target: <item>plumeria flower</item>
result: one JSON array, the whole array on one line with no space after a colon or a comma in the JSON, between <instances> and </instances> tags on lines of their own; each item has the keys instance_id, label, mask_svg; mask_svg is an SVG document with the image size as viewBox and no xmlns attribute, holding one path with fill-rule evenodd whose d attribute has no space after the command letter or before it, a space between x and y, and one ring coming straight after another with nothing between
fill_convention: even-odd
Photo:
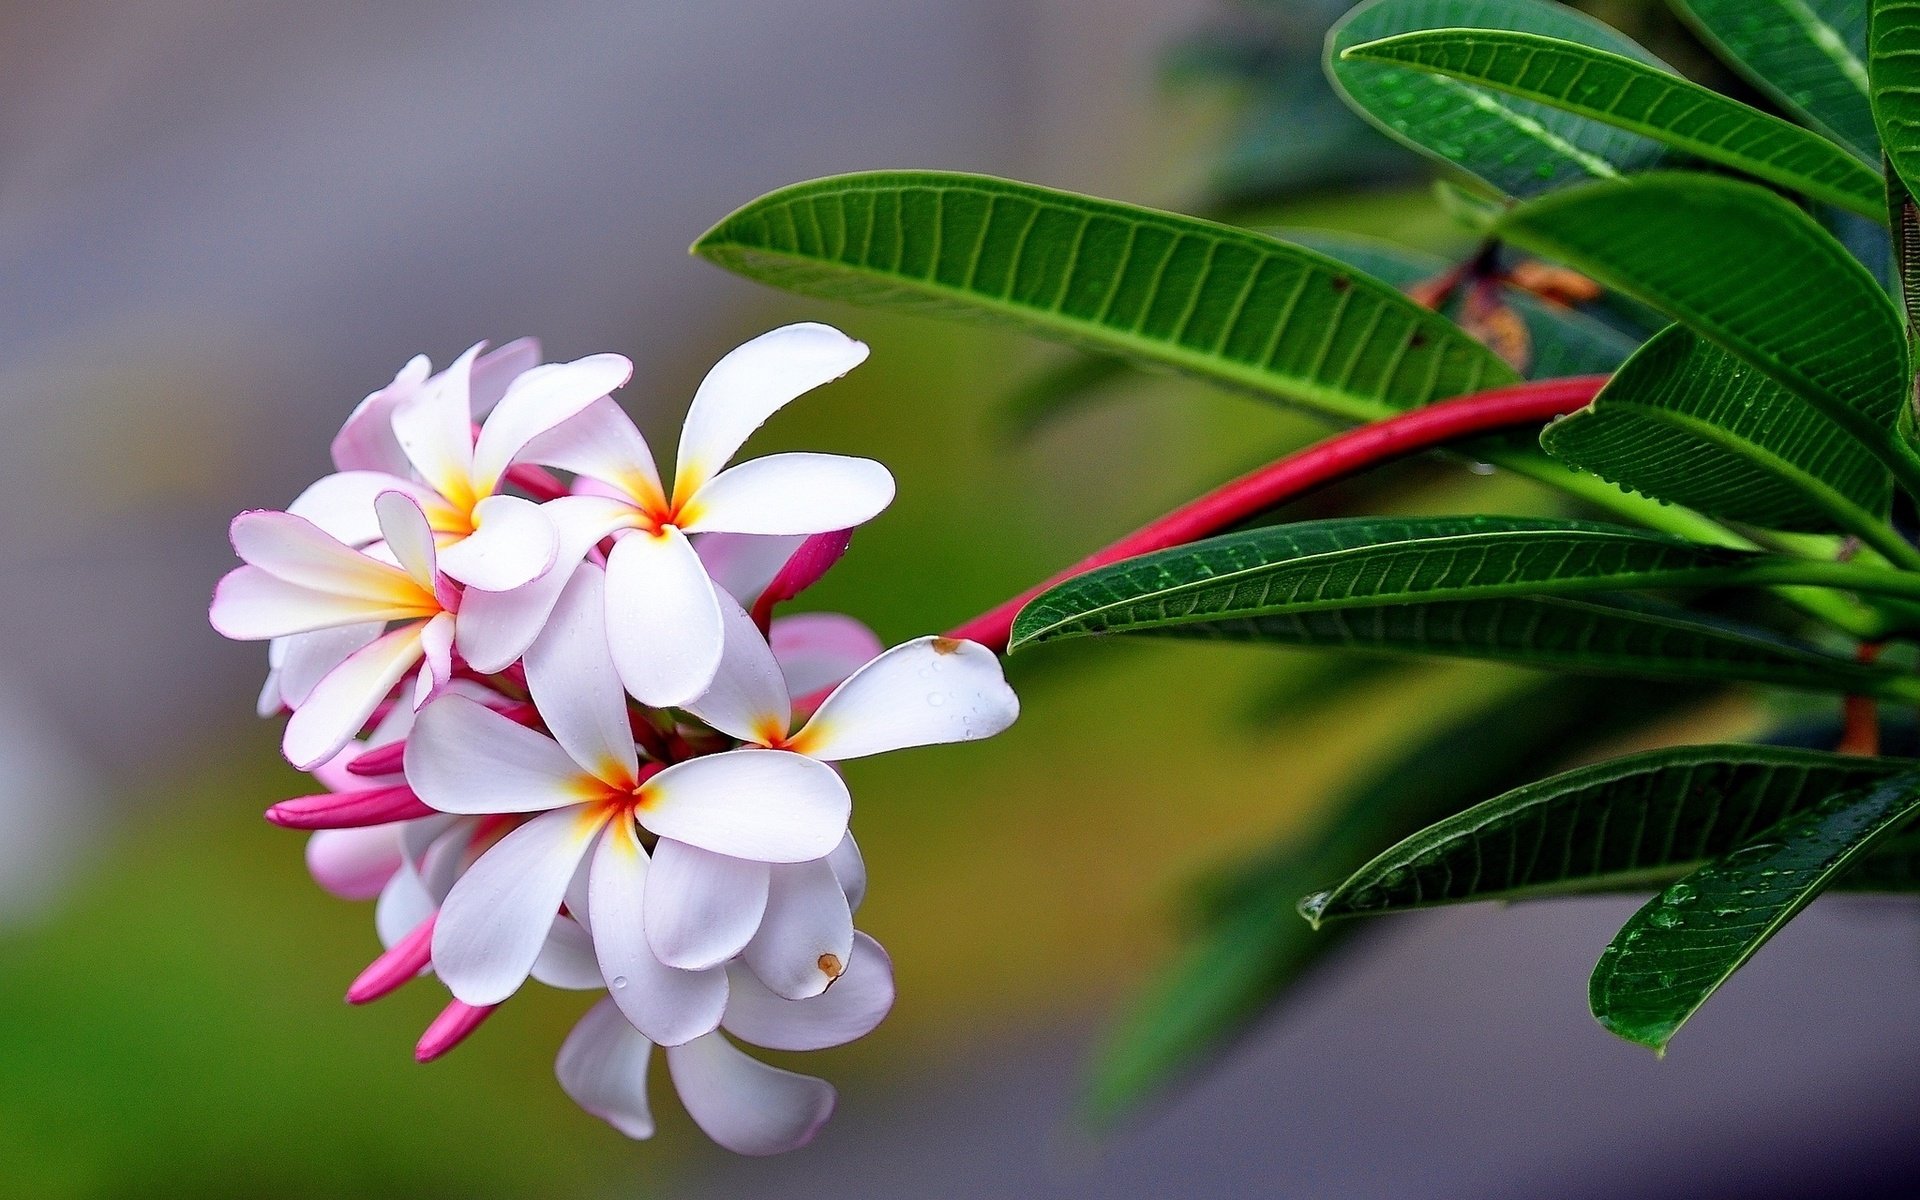
<instances>
[{"instance_id":1,"label":"plumeria flower","mask_svg":"<svg viewBox=\"0 0 1920 1200\"><path fill-rule=\"evenodd\" d=\"M884 466L870 460L812 453L777 453L724 469L753 431L797 396L841 376L866 358L866 346L823 324L797 324L770 332L732 351L712 369L699 387L683 424L671 489L663 484L650 449L631 421L609 400L596 402L534 443L525 453L528 460L569 471L596 485L588 499L610 504L602 534L618 534L606 561L611 651L620 679L636 698L657 708L681 704L699 694L717 669L723 641L717 589L687 535L708 531L763 535L811 535L852 528L876 516L893 499L894 481Z\"/></svg>"},{"instance_id":2,"label":"plumeria flower","mask_svg":"<svg viewBox=\"0 0 1920 1200\"><path fill-rule=\"evenodd\" d=\"M806 1001L786 1000L767 990L751 973L736 966L728 970L732 986L720 1032L713 1032L665 1049L668 1070L681 1101L697 1125L722 1147L745 1155L771 1155L794 1149L809 1142L833 1112L837 1094L825 1081L766 1065L741 1051L726 1035L769 1049L797 1051L821 1049L850 1042L872 1031L891 1007L895 993L891 965L879 944L857 933L846 970L834 989ZM655 1129L645 1086L654 1044L625 1020L614 1001L604 999L587 1013L564 1042L556 1063L556 1074L569 1097L631 1138L649 1138Z\"/></svg>"},{"instance_id":3,"label":"plumeria flower","mask_svg":"<svg viewBox=\"0 0 1920 1200\"><path fill-rule=\"evenodd\" d=\"M558 550L557 533L533 501L500 493L509 471L531 441L627 382L632 364L619 355L601 354L562 364L531 365L523 342L482 358L477 344L441 373L427 378L425 358L413 360L391 387L369 397L349 420L334 448L341 470L310 486L288 509L351 545L364 545L379 537L372 501L383 492L400 491L413 497L424 511L440 552L440 569L459 583L496 593L519 587L552 569ZM487 414L476 439L472 430L477 411Z\"/></svg>"},{"instance_id":4,"label":"plumeria flower","mask_svg":"<svg viewBox=\"0 0 1920 1200\"><path fill-rule=\"evenodd\" d=\"M237 517L230 528L234 548L246 564L225 576L217 587L209 615L214 628L228 638L251 640L340 632L325 640L327 662L312 667L315 678L289 720L282 743L285 756L298 768L309 769L333 756L359 731L404 675L423 662L411 702L417 707L451 677L457 597L438 575L433 535L417 502L405 494L387 491L373 502L388 561L349 547L302 518L286 513L253 510Z\"/></svg>"},{"instance_id":5,"label":"plumeria flower","mask_svg":"<svg viewBox=\"0 0 1920 1200\"><path fill-rule=\"evenodd\" d=\"M909 747L986 738L1002 731L1018 717L1018 703L993 653L974 643L935 637L917 639L881 654L846 678L797 731L793 729L788 674L747 613L730 598L724 598L725 654L710 688L685 710L744 743L833 762ZM818 994L833 983L852 943L852 915L832 863L747 864L709 854L677 863L673 891L683 902L648 909L646 934L661 962L688 968L740 955L777 994L796 999Z\"/></svg>"},{"instance_id":6,"label":"plumeria flower","mask_svg":"<svg viewBox=\"0 0 1920 1200\"><path fill-rule=\"evenodd\" d=\"M452 886L433 933L432 956L439 975L460 1000L473 1006L499 1003L523 983L563 902L572 910L591 907L595 952L621 1011L656 1043L677 1044L716 1028L728 994L725 972L677 970L658 961L643 932L644 906L674 899L653 874L673 876L675 859L690 855L755 865L824 859L844 840L851 801L837 774L807 757L778 750L731 750L674 763L640 762L621 684L608 659L603 571L594 564L578 566L524 660L529 691L552 736L535 732L463 696L447 694L424 707L406 744L405 775L421 798L435 809L456 814L535 814L480 857ZM584 886L570 899L569 886L584 861Z\"/></svg>"}]
</instances>

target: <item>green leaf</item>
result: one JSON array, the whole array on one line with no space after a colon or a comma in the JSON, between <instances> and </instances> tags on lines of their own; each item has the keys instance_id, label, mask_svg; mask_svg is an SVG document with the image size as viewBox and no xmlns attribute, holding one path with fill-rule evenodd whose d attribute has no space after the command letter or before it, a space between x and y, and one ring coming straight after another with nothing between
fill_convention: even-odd
<instances>
[{"instance_id":1,"label":"green leaf","mask_svg":"<svg viewBox=\"0 0 1920 1200\"><path fill-rule=\"evenodd\" d=\"M1870 0L1871 16L1868 63L1872 111L1887 159L1909 191L1920 191L1920 0Z\"/></svg>"},{"instance_id":2,"label":"green leaf","mask_svg":"<svg viewBox=\"0 0 1920 1200\"><path fill-rule=\"evenodd\" d=\"M1865 788L1840 792L1756 835L1739 848L1672 885L1632 917L1601 956L1589 984L1589 1002L1596 1019L1620 1037L1662 1051L1683 1023L1781 927L1816 897L1877 841L1900 828L1920 807L1920 773L1910 771Z\"/></svg>"},{"instance_id":3,"label":"green leaf","mask_svg":"<svg viewBox=\"0 0 1920 1200\"><path fill-rule=\"evenodd\" d=\"M1540 442L1551 455L1617 484L1718 517L1768 528L1813 532L1850 531L1883 539L1892 483L1884 466L1833 422L1753 368L1675 325L1652 337L1614 376L1590 406L1547 427Z\"/></svg>"},{"instance_id":4,"label":"green leaf","mask_svg":"<svg viewBox=\"0 0 1920 1200\"><path fill-rule=\"evenodd\" d=\"M1607 178L1653 165L1663 154L1662 146L1650 139L1541 104L1467 83L1388 65L1343 59L1349 47L1416 30L1466 27L1495 30L1517 30L1564 39L1652 63L1646 51L1608 27L1560 5L1536 0L1373 0L1358 7L1329 32L1326 70L1352 108L1410 147L1480 178L1498 191L1515 196L1534 195L1586 178Z\"/></svg>"},{"instance_id":5,"label":"green leaf","mask_svg":"<svg viewBox=\"0 0 1920 1200\"><path fill-rule=\"evenodd\" d=\"M1475 901L1631 888L1666 882L1741 845L1754 833L1813 807L1839 791L1868 786L1912 768L1909 761L1858 757L1768 746L1710 745L1657 750L1584 767L1509 791L1451 816L1385 850L1332 889L1302 900L1301 912L1314 922Z\"/></svg>"},{"instance_id":6,"label":"green leaf","mask_svg":"<svg viewBox=\"0 0 1920 1200\"><path fill-rule=\"evenodd\" d=\"M1355 46L1343 52L1344 59L1399 65L1496 89L1650 137L1681 151L1878 220L1886 218L1884 184L1878 171L1827 139L1641 61L1564 40L1529 33L1478 29L1418 31Z\"/></svg>"},{"instance_id":7,"label":"green leaf","mask_svg":"<svg viewBox=\"0 0 1920 1200\"><path fill-rule=\"evenodd\" d=\"M1878 159L1879 144L1868 102L1868 72L1866 67L1867 15L1864 0L1669 0L1671 5L1727 63L1789 111L1840 139L1869 161Z\"/></svg>"},{"instance_id":8,"label":"green leaf","mask_svg":"<svg viewBox=\"0 0 1920 1200\"><path fill-rule=\"evenodd\" d=\"M1081 574L1044 592L1025 607L1014 623L1011 646L1105 633L1143 632L1307 612L1410 603L1746 584L1822 584L1845 580L1911 597L1920 580L1903 573L1818 562L1697 544L1663 534L1583 521L1488 516L1397 518L1338 518L1249 529L1129 559Z\"/></svg>"},{"instance_id":9,"label":"green leaf","mask_svg":"<svg viewBox=\"0 0 1920 1200\"><path fill-rule=\"evenodd\" d=\"M939 173L879 172L830 178L780 189L736 211L695 243L694 252L746 276L810 295L1001 323L1297 404L1340 419L1367 421L1443 398L1516 381L1510 368L1456 327L1392 289L1321 255L1240 228L989 177Z\"/></svg>"},{"instance_id":10,"label":"green leaf","mask_svg":"<svg viewBox=\"0 0 1920 1200\"><path fill-rule=\"evenodd\" d=\"M1864 856L1860 858L1830 886L1835 891L1898 893L1920 891L1920 833L1915 833L1910 830L1879 842Z\"/></svg>"},{"instance_id":11,"label":"green leaf","mask_svg":"<svg viewBox=\"0 0 1920 1200\"><path fill-rule=\"evenodd\" d=\"M1915 697L1902 675L1874 667L1863 667L1766 631L1671 610L1626 603L1622 599L1521 598L1492 600L1431 602L1135 628L1130 634L1353 649L1501 661L1542 670L1690 681L1745 681L1813 691L1871 693L1911 700Z\"/></svg>"},{"instance_id":12,"label":"green leaf","mask_svg":"<svg viewBox=\"0 0 1920 1200\"><path fill-rule=\"evenodd\" d=\"M1751 184L1704 175L1663 173L1579 186L1517 206L1500 225L1501 235L1535 252L1566 262L1610 286L1640 298L1773 378L1865 444L1907 483L1920 481L1909 451L1897 442L1896 423L1909 391L1904 340L1899 315L1874 277L1812 219L1784 199Z\"/></svg>"}]
</instances>

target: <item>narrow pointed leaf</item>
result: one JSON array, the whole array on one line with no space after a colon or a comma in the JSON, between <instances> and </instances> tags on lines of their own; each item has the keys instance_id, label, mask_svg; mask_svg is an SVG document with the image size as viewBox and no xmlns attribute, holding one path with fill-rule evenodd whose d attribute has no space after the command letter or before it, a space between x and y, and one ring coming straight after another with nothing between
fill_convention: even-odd
<instances>
[{"instance_id":1,"label":"narrow pointed leaf","mask_svg":"<svg viewBox=\"0 0 1920 1200\"><path fill-rule=\"evenodd\" d=\"M1530 196L1588 178L1607 178L1654 165L1665 153L1658 142L1584 117L1469 83L1385 64L1342 58L1349 47L1416 30L1463 28L1522 31L1564 39L1652 63L1647 52L1612 29L1566 7L1543 0L1373 0L1358 7L1328 33L1328 75L1351 106L1390 135L1421 152L1475 176L1506 195Z\"/></svg>"},{"instance_id":2,"label":"narrow pointed leaf","mask_svg":"<svg viewBox=\"0 0 1920 1200\"><path fill-rule=\"evenodd\" d=\"M1253 232L1203 220L989 177L942 173L879 172L830 178L779 189L735 212L696 242L693 252L748 277L810 295L1000 323L1296 404L1344 420L1371 420L1445 397L1514 382L1516 373L1462 331L1392 289L1322 255Z\"/></svg>"},{"instance_id":3,"label":"narrow pointed leaf","mask_svg":"<svg viewBox=\"0 0 1920 1200\"><path fill-rule=\"evenodd\" d=\"M1552 456L1627 488L1714 516L1768 528L1814 532L1874 530L1888 509L1892 484L1886 468L1856 440L1795 395L1721 349L1675 325L1654 336L1614 376L1589 407L1550 425L1540 442Z\"/></svg>"},{"instance_id":4,"label":"narrow pointed leaf","mask_svg":"<svg viewBox=\"0 0 1920 1200\"><path fill-rule=\"evenodd\" d=\"M1868 67L1872 109L1886 157L1910 192L1920 190L1920 0L1868 0L1871 13L1868 48Z\"/></svg>"},{"instance_id":5,"label":"narrow pointed leaf","mask_svg":"<svg viewBox=\"0 0 1920 1200\"><path fill-rule=\"evenodd\" d=\"M1840 139L1869 161L1878 157L1878 142L1868 101L1868 74L1865 62L1867 15L1864 0L1668 0L1671 5L1727 63L1789 111Z\"/></svg>"},{"instance_id":6,"label":"narrow pointed leaf","mask_svg":"<svg viewBox=\"0 0 1920 1200\"><path fill-rule=\"evenodd\" d=\"M1304 900L1301 911L1315 922L1482 900L1621 889L1662 884L1743 844L1752 835L1821 803L1836 792L1873 784L1913 768L1910 762L1766 746L1708 745L1649 751L1578 769L1527 785L1472 806L1386 849L1335 887Z\"/></svg>"},{"instance_id":7,"label":"narrow pointed leaf","mask_svg":"<svg viewBox=\"0 0 1920 1200\"><path fill-rule=\"evenodd\" d=\"M1590 1008L1603 1025L1621 1037L1662 1051L1680 1027L1759 948L1878 841L1901 828L1920 807L1920 773L1909 771L1868 787L1839 792L1753 836L1740 847L1672 885L1632 917L1602 955L1589 983Z\"/></svg>"},{"instance_id":8,"label":"narrow pointed leaf","mask_svg":"<svg viewBox=\"0 0 1920 1200\"><path fill-rule=\"evenodd\" d=\"M1811 218L1780 197L1751 184L1707 175L1663 173L1584 185L1517 206L1500 225L1501 234L1524 247L1559 260L1652 305L1788 388L1900 471L1911 473L1911 462L1896 443L1895 424L1908 392L1905 347L1899 316L1878 281Z\"/></svg>"},{"instance_id":9,"label":"narrow pointed leaf","mask_svg":"<svg viewBox=\"0 0 1920 1200\"><path fill-rule=\"evenodd\" d=\"M1684 152L1881 221L1885 219L1884 186L1879 172L1828 139L1712 91L1668 71L1628 57L1557 38L1508 30L1451 29L1413 32L1351 47L1342 54L1348 60L1393 64L1492 88L1652 138Z\"/></svg>"}]
</instances>

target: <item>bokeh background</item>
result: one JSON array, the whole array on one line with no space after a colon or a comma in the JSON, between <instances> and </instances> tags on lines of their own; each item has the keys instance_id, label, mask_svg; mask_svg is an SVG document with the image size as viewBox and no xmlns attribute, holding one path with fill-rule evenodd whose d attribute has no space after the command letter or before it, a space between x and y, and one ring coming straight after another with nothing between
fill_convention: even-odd
<instances>
[{"instance_id":1,"label":"bokeh background","mask_svg":"<svg viewBox=\"0 0 1920 1200\"><path fill-rule=\"evenodd\" d=\"M839 1083L843 1109L813 1147L764 1163L714 1152L659 1090L660 1137L634 1145L573 1108L552 1081L551 1060L581 998L531 990L450 1058L419 1068L409 1047L442 999L423 985L362 1011L338 996L376 947L368 908L330 899L306 881L299 836L264 825L258 811L299 784L250 710L264 654L214 637L204 620L234 510L284 504L325 467L327 437L356 401L417 351L444 362L474 340L539 334L555 358L618 349L639 364L625 401L650 429L668 436L705 365L745 337L790 319L830 320L874 346L870 363L776 419L754 444L872 454L893 466L902 495L809 603L857 612L891 641L952 624L1160 510L1317 433L1299 417L1157 378L1130 382L1034 434L1013 436L1003 400L1058 355L1016 339L771 294L685 256L686 244L733 207L776 185L839 171L908 165L986 171L1148 203L1369 231L1431 249L1456 244L1412 159L1346 119L1318 76L1317 45L1340 0L955 0L330 2L36 0L0 8L0 924L0 1194L24 1196L743 1196L801 1191L850 1197L1901 1195L1916 1163L1920 943L1908 908L1825 901L1771 945L1661 1062L1604 1034L1584 1013L1585 974L1632 901L1469 909L1400 921L1320 974L1225 1061L1135 1120L1095 1136L1076 1119L1078 1089L1116 1006L1171 952L1190 883L1216 865L1311 832L1330 790L1435 728L1448 712L1525 686L1511 671L1450 664L1349 679L1349 664L1308 655L1185 646L1065 648L1011 664L1026 716L997 742L858 762L849 771L874 886L862 922L893 951L902 1001L876 1036L798 1063ZM1430 464L1362 496L1373 509L1529 511L1548 502L1516 481ZM1770 719L1752 697L1728 696L1643 740L1741 735ZM1678 36L1643 4L1613 3L1609 15L1659 39Z\"/></svg>"}]
</instances>

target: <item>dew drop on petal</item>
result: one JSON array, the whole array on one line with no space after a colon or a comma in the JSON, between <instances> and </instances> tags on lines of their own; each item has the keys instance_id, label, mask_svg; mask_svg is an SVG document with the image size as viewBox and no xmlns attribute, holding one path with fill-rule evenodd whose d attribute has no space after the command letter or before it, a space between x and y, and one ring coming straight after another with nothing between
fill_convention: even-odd
<instances>
[{"instance_id":1,"label":"dew drop on petal","mask_svg":"<svg viewBox=\"0 0 1920 1200\"><path fill-rule=\"evenodd\" d=\"M930 692L927 697L927 702L930 707L940 707L944 705L946 698L943 693L935 692Z\"/></svg>"},{"instance_id":2,"label":"dew drop on petal","mask_svg":"<svg viewBox=\"0 0 1920 1200\"><path fill-rule=\"evenodd\" d=\"M611 987L617 990L626 988L628 984L628 979L624 976L616 976L610 981Z\"/></svg>"}]
</instances>

